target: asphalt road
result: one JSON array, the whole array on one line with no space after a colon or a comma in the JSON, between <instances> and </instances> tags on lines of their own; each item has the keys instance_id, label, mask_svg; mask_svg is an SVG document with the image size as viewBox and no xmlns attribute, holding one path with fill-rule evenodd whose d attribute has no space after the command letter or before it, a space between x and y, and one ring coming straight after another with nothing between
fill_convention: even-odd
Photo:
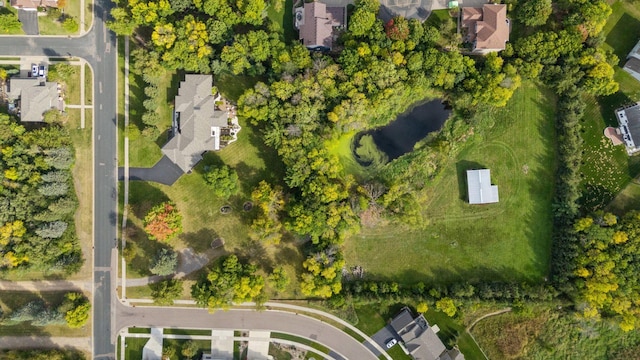
<instances>
[{"instance_id":1,"label":"asphalt road","mask_svg":"<svg viewBox=\"0 0 640 360\"><path fill-rule=\"evenodd\" d=\"M97 0L94 6L94 26L90 32L80 38L40 37L0 37L0 55L63 57L69 56L82 57L90 63L94 71L94 109L95 113L94 132L94 164L94 289L93 350L95 359L115 359L115 343L110 335L118 330L112 328L112 306L117 300L112 292L112 251L116 245L117 199L117 157L116 78L117 47L115 35L106 29L105 18L112 5L110 0Z\"/></svg>"},{"instance_id":2,"label":"asphalt road","mask_svg":"<svg viewBox=\"0 0 640 360\"><path fill-rule=\"evenodd\" d=\"M360 360L379 359L362 344L344 332L328 324L309 317L289 312L270 310L261 311L249 310L220 310L210 314L206 309L186 308L174 308L170 309L155 307L142 307L132 308L117 304L117 328L123 328L132 326L149 327L153 326L162 327L174 327L236 330L240 329L261 330L293 334L297 336L307 338L324 345L331 350L331 353L345 359Z\"/></svg>"}]
</instances>

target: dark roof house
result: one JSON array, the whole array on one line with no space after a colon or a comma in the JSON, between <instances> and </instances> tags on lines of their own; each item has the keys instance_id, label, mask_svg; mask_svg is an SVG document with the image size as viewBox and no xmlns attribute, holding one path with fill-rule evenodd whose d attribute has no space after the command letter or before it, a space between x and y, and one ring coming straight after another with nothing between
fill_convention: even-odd
<instances>
[{"instance_id":1,"label":"dark roof house","mask_svg":"<svg viewBox=\"0 0 640 360\"><path fill-rule=\"evenodd\" d=\"M404 348L415 360L464 360L464 355L456 348L448 350L436 334L440 329L435 326L430 326L422 314L414 318L410 310L405 307L400 313L393 318L390 325L401 340Z\"/></svg>"},{"instance_id":2,"label":"dark roof house","mask_svg":"<svg viewBox=\"0 0 640 360\"><path fill-rule=\"evenodd\" d=\"M472 52L479 54L486 54L490 52L497 52L505 49L506 43L509 39L510 22L506 15L507 9L505 4L485 4L482 8L466 7L462 7L462 27L467 29L465 40L472 44Z\"/></svg>"},{"instance_id":3,"label":"dark roof house","mask_svg":"<svg viewBox=\"0 0 640 360\"><path fill-rule=\"evenodd\" d=\"M619 125L619 129L628 154L631 155L639 151L640 151L640 103L636 103L616 110L616 115Z\"/></svg>"},{"instance_id":4,"label":"dark roof house","mask_svg":"<svg viewBox=\"0 0 640 360\"><path fill-rule=\"evenodd\" d=\"M162 147L162 153L185 172L189 172L202 158L203 154L208 151L220 150L221 145L221 138L223 131L229 131L229 114L225 111L217 109L216 102L222 98L212 95L213 79L211 75L201 75L187 74L184 81L180 83L178 94L175 99L174 120L171 139ZM231 133L235 137L235 132Z\"/></svg>"},{"instance_id":5,"label":"dark roof house","mask_svg":"<svg viewBox=\"0 0 640 360\"><path fill-rule=\"evenodd\" d=\"M47 82L37 78L11 78L8 83L7 94L9 101L13 103L16 109L19 113L20 120L24 122L38 122L43 121L43 113L54 108L59 108L61 102L58 90L58 85L54 82Z\"/></svg>"},{"instance_id":6,"label":"dark roof house","mask_svg":"<svg viewBox=\"0 0 640 360\"><path fill-rule=\"evenodd\" d=\"M489 169L481 169L477 170L467 170L467 180L469 204L486 204L499 202L498 186L492 185L490 171Z\"/></svg>"},{"instance_id":7,"label":"dark roof house","mask_svg":"<svg viewBox=\"0 0 640 360\"><path fill-rule=\"evenodd\" d=\"M306 3L301 7L295 9L295 26L299 31L299 38L306 47L311 49L316 48L323 48L330 49L333 47L334 35L334 28L346 26L347 20L346 8L344 6L332 7L320 2L316 2Z\"/></svg>"},{"instance_id":8,"label":"dark roof house","mask_svg":"<svg viewBox=\"0 0 640 360\"><path fill-rule=\"evenodd\" d=\"M623 67L623 69L631 75L637 80L640 81L640 41L639 41L630 52L627 56L627 61Z\"/></svg>"}]
</instances>

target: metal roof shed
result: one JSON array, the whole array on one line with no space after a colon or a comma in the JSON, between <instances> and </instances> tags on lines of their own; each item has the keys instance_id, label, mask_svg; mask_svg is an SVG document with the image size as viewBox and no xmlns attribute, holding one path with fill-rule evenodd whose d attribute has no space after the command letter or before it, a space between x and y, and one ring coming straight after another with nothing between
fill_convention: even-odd
<instances>
[{"instance_id":1,"label":"metal roof shed","mask_svg":"<svg viewBox=\"0 0 640 360\"><path fill-rule=\"evenodd\" d=\"M498 187L491 184L490 169L480 169L478 170L467 170L467 179L469 202L471 204L482 204L495 203L499 202Z\"/></svg>"}]
</instances>

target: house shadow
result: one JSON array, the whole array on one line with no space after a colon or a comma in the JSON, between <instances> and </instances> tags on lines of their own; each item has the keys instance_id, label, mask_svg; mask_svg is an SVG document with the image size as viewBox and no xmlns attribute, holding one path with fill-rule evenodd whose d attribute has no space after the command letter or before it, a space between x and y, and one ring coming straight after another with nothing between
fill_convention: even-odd
<instances>
[{"instance_id":1,"label":"house shadow","mask_svg":"<svg viewBox=\"0 0 640 360\"><path fill-rule=\"evenodd\" d=\"M465 160L461 160L456 163L456 168L458 183L459 199L466 202L468 201L467 186L467 182L466 171L469 170L482 169L487 167L477 162Z\"/></svg>"}]
</instances>

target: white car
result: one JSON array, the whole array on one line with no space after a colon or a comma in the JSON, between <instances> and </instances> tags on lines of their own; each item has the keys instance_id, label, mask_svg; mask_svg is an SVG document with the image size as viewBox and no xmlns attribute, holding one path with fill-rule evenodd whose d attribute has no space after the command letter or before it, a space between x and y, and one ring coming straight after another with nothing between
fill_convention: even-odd
<instances>
[{"instance_id":1,"label":"white car","mask_svg":"<svg viewBox=\"0 0 640 360\"><path fill-rule=\"evenodd\" d=\"M397 340L395 339L389 339L391 340L387 341L386 345L387 349L389 349L395 345L397 344Z\"/></svg>"},{"instance_id":2,"label":"white car","mask_svg":"<svg viewBox=\"0 0 640 360\"><path fill-rule=\"evenodd\" d=\"M44 65L40 65L38 69L38 76L45 76L46 74L46 69Z\"/></svg>"},{"instance_id":3,"label":"white car","mask_svg":"<svg viewBox=\"0 0 640 360\"><path fill-rule=\"evenodd\" d=\"M32 64L31 72L31 76L36 77L38 76L38 66L36 64Z\"/></svg>"}]
</instances>

